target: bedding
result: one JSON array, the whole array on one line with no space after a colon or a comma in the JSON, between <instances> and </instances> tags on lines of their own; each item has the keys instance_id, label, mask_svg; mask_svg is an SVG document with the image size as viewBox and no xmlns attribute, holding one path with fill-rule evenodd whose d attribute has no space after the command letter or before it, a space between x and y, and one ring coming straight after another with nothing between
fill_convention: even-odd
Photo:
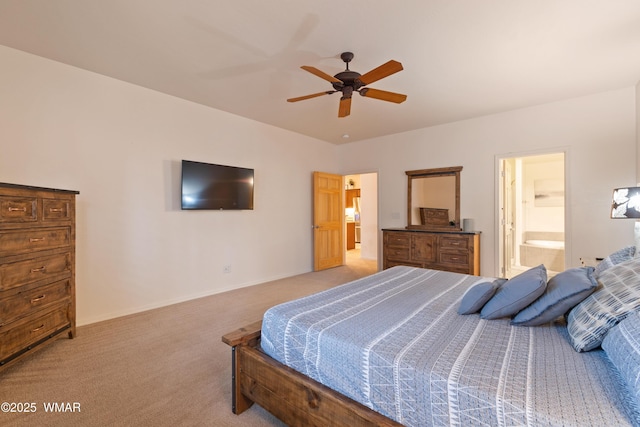
<instances>
[{"instance_id":1,"label":"bedding","mask_svg":"<svg viewBox=\"0 0 640 427\"><path fill-rule=\"evenodd\" d=\"M273 307L263 317L261 344L263 351L275 359L329 387L406 426L451 425L572 425L576 426L637 425L632 410L624 405L625 386L611 371L611 365L602 349L580 354L574 351L568 341L566 325L553 322L539 327L511 326L509 318L493 320L482 319L477 315L458 316L457 309L465 292L473 285L495 279L448 272L398 266L332 289Z\"/></svg>"}]
</instances>

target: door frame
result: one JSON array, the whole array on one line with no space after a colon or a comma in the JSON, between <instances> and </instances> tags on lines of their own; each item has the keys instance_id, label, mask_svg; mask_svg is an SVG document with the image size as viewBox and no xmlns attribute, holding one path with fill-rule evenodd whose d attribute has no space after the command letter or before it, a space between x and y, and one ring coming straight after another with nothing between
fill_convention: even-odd
<instances>
[{"instance_id":1,"label":"door frame","mask_svg":"<svg viewBox=\"0 0 640 427\"><path fill-rule=\"evenodd\" d=\"M380 226L380 171L376 169L375 170L361 171L356 171L343 174L343 185L346 185L345 180L346 176L351 175L357 175L376 174L376 227L377 232L376 247L375 254L376 252L376 260L379 271L382 267L382 247L381 242L382 238L382 234ZM345 247L343 263L346 266L346 238L345 241ZM346 221L343 217L343 227L345 231L345 237L346 235Z\"/></svg>"},{"instance_id":2,"label":"door frame","mask_svg":"<svg viewBox=\"0 0 640 427\"><path fill-rule=\"evenodd\" d=\"M570 183L571 179L570 162L571 152L570 147L566 146L554 148L526 151L504 153L495 155L494 160L494 178L495 176L494 189L495 200L494 207L494 274L497 278L502 276L501 266L503 242L501 241L502 235L501 212L503 200L502 199L502 189L501 164L503 159L512 158L528 157L562 153L564 154L564 187L565 191L564 206L565 265L565 269L574 264L570 261L573 259L572 250L572 225L570 219L572 217L571 212L571 187Z\"/></svg>"}]
</instances>

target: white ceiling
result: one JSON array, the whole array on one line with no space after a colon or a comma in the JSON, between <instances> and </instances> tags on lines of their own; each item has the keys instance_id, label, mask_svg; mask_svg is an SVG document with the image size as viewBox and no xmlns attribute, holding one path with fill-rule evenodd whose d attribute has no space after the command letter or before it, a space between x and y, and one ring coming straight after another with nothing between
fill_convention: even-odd
<instances>
[{"instance_id":1,"label":"white ceiling","mask_svg":"<svg viewBox=\"0 0 640 427\"><path fill-rule=\"evenodd\" d=\"M640 0L344 0L340 1L278 0L0 0L0 44L21 50L336 144L396 133L558 100L635 85L640 79ZM350 68L363 74L393 58L403 64L404 70L370 85L370 87L409 95L402 105L354 95L350 117L337 118L339 93L289 104L285 99L332 89L328 82L298 68L302 65L314 66L332 75L345 69L338 55L345 50L356 53Z\"/></svg>"}]
</instances>

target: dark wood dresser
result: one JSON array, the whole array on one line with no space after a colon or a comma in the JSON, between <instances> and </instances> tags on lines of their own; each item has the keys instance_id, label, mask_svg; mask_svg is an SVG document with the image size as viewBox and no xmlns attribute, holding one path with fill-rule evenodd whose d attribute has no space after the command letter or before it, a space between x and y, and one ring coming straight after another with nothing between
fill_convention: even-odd
<instances>
[{"instance_id":1,"label":"dark wood dresser","mask_svg":"<svg viewBox=\"0 0 640 427\"><path fill-rule=\"evenodd\" d=\"M480 275L480 232L450 231L429 231L405 229L383 229L383 268L386 269L398 265L404 265L476 275Z\"/></svg>"},{"instance_id":2,"label":"dark wood dresser","mask_svg":"<svg viewBox=\"0 0 640 427\"><path fill-rule=\"evenodd\" d=\"M79 192L0 183L0 369L28 354L67 332L69 338L74 338L75 332L75 198Z\"/></svg>"}]
</instances>

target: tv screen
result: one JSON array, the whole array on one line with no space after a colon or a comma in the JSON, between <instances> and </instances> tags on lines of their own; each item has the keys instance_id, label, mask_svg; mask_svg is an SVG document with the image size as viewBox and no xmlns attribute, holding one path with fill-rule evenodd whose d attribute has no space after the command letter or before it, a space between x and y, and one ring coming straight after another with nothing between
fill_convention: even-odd
<instances>
[{"instance_id":1,"label":"tv screen","mask_svg":"<svg viewBox=\"0 0 640 427\"><path fill-rule=\"evenodd\" d=\"M181 206L183 210L253 210L254 173L252 169L182 160L182 175Z\"/></svg>"}]
</instances>

